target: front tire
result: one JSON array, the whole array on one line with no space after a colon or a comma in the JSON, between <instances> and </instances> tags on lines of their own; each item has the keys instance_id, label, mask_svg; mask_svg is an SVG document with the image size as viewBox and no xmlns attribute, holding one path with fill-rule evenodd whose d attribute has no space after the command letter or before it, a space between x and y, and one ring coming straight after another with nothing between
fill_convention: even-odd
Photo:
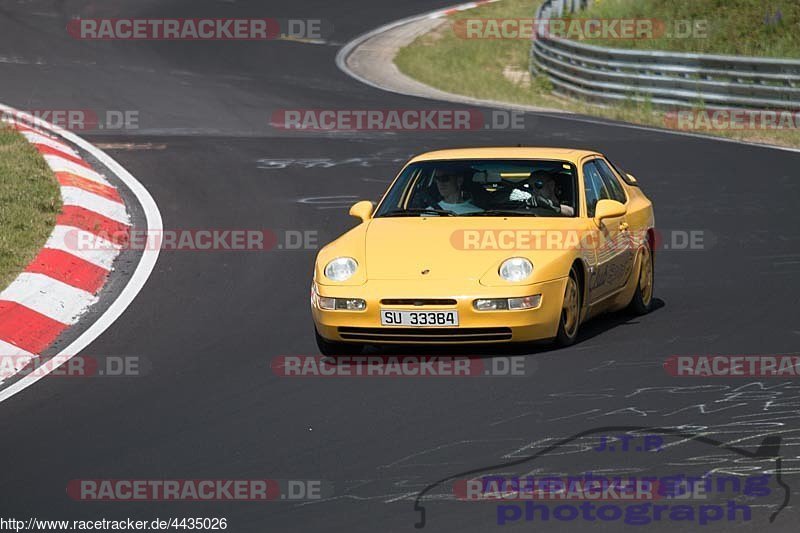
<instances>
[{"instance_id":1,"label":"front tire","mask_svg":"<svg viewBox=\"0 0 800 533\"><path fill-rule=\"evenodd\" d=\"M319 350L322 355L332 357L350 355L358 355L363 351L363 346L359 344L337 342L328 340L324 338L317 332L315 327L315 339Z\"/></svg>"},{"instance_id":2,"label":"front tire","mask_svg":"<svg viewBox=\"0 0 800 533\"><path fill-rule=\"evenodd\" d=\"M555 340L556 344L563 347L574 344L577 338L580 323L580 319L582 300L582 290L574 266L570 271L565 290L558 330Z\"/></svg>"},{"instance_id":3,"label":"front tire","mask_svg":"<svg viewBox=\"0 0 800 533\"><path fill-rule=\"evenodd\" d=\"M652 311L653 307L654 281L653 255L649 245L643 248L640 266L639 277L633 297L629 305L629 310L636 315L644 315Z\"/></svg>"}]
</instances>

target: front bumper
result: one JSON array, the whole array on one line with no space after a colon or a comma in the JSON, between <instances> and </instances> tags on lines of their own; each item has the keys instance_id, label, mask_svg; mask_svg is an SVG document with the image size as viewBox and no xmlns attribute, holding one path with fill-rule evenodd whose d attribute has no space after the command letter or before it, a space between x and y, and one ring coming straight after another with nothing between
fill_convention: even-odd
<instances>
[{"instance_id":1,"label":"front bumper","mask_svg":"<svg viewBox=\"0 0 800 533\"><path fill-rule=\"evenodd\" d=\"M486 287L475 282L472 288L448 286L450 282L441 280L417 281L387 280L372 280L361 286L338 286L316 285L311 289L321 296L339 298L359 298L366 301L366 309L362 311L330 310L319 309L312 296L312 315L318 333L328 341L379 344L462 344L496 342L521 342L553 338L557 333L567 277L526 286ZM381 326L380 315L381 309L420 311L457 310L459 315L459 327L431 327ZM473 307L473 300L487 298L509 298L530 296L542 294L539 308L523 310L476 311ZM427 300L453 299L456 304L414 305L381 302L398 299Z\"/></svg>"}]
</instances>

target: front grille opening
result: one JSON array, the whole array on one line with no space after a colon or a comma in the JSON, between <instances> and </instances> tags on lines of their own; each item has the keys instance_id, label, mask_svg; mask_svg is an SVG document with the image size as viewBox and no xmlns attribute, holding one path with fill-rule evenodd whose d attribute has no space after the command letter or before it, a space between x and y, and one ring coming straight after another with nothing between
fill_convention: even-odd
<instances>
[{"instance_id":1,"label":"front grille opening","mask_svg":"<svg viewBox=\"0 0 800 533\"><path fill-rule=\"evenodd\" d=\"M382 299L380 304L387 305L423 306L439 306L456 305L457 301L454 299L436 299L414 298L390 298L388 299Z\"/></svg>"}]
</instances>

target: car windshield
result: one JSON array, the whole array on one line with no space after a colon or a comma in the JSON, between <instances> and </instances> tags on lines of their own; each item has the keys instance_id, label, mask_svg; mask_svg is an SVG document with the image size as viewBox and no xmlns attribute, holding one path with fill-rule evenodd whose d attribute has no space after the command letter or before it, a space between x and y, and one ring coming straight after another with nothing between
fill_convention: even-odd
<instances>
[{"instance_id":1,"label":"car windshield","mask_svg":"<svg viewBox=\"0 0 800 533\"><path fill-rule=\"evenodd\" d=\"M442 160L415 163L407 166L391 188L376 212L376 217L463 216L503 216L568 217L575 216L577 209L577 172L574 165L566 161L546 160Z\"/></svg>"}]
</instances>

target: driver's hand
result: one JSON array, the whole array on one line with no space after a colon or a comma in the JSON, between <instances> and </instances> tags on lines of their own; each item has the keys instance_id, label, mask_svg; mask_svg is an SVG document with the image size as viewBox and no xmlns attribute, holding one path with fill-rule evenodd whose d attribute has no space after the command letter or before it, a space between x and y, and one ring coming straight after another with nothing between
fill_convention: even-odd
<instances>
[{"instance_id":1,"label":"driver's hand","mask_svg":"<svg viewBox=\"0 0 800 533\"><path fill-rule=\"evenodd\" d=\"M538 207L548 208L556 212L561 213L561 206L558 204L547 198L537 195L535 199L536 203Z\"/></svg>"}]
</instances>

